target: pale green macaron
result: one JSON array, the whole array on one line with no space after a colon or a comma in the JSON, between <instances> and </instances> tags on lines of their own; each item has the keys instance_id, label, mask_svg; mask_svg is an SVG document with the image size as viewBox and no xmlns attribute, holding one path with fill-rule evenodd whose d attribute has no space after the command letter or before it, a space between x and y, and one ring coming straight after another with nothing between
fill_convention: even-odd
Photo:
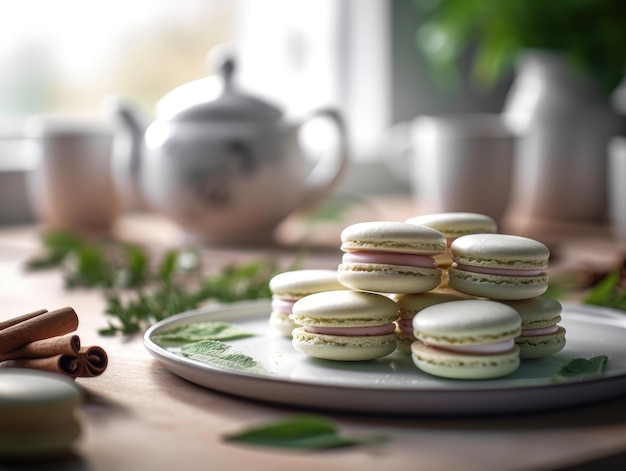
<instances>
[{"instance_id":1,"label":"pale green macaron","mask_svg":"<svg viewBox=\"0 0 626 471\"><path fill-rule=\"evenodd\" d=\"M398 318L396 322L397 327L396 332L398 336L398 351L405 353L411 353L411 345L416 339L413 330L413 319L419 312L428 307L437 304L471 298L462 294L450 289L438 289L426 293L406 294L398 294L392 296L398 306Z\"/></svg>"},{"instance_id":2,"label":"pale green macaron","mask_svg":"<svg viewBox=\"0 0 626 471\"><path fill-rule=\"evenodd\" d=\"M394 321L397 315L397 305L392 299L380 294L350 290L319 292L305 297L294 303L292 318L295 323L301 326L292 332L292 344L297 351L314 358L342 361L352 361L373 360L387 355L395 350L397 342Z\"/></svg>"},{"instance_id":3,"label":"pale green macaron","mask_svg":"<svg viewBox=\"0 0 626 471\"><path fill-rule=\"evenodd\" d=\"M446 238L450 242L461 236L465 235L483 233L497 233L497 224L495 220L489 216L478 213L466 212L446 212L421 215L411 218L405 221L408 223L430 227L442 233Z\"/></svg>"},{"instance_id":4,"label":"pale green macaron","mask_svg":"<svg viewBox=\"0 0 626 471\"><path fill-rule=\"evenodd\" d=\"M521 317L522 327L521 335L516 338L516 343L520 349L520 358L524 359L539 358L554 354L562 350L566 344L566 330L558 324L561 320L562 306L558 300L544 296L524 300L508 301L502 301L515 309Z\"/></svg>"},{"instance_id":5,"label":"pale green macaron","mask_svg":"<svg viewBox=\"0 0 626 471\"><path fill-rule=\"evenodd\" d=\"M386 293L416 293L427 292L439 286L441 279L441 271L437 266L434 256L445 252L446 244L444 236L434 229L402 222L381 221L358 223L345 228L341 235L341 250L345 252L338 268L338 280L347 287L358 290Z\"/></svg>"},{"instance_id":6,"label":"pale green macaron","mask_svg":"<svg viewBox=\"0 0 626 471\"><path fill-rule=\"evenodd\" d=\"M510 300L527 299L542 295L548 289L548 276L547 271L550 253L545 245L533 239L509 234L473 234L459 237L450 246L453 258L453 265L448 271L448 284L458 291L475 296L501 300Z\"/></svg>"},{"instance_id":7,"label":"pale green macaron","mask_svg":"<svg viewBox=\"0 0 626 471\"><path fill-rule=\"evenodd\" d=\"M458 237L471 234L496 233L498 228L495 220L489 216L483 214L470 212L446 212L442 213L437 213L421 215L409 219L405 222L413 224L420 225L432 228L443 234L447 242L447 248L444 254L438 255L435 258L439 267L443 270L441 287L447 287L448 283L448 276L447 269L451 266L453 261L450 246Z\"/></svg>"},{"instance_id":8,"label":"pale green macaron","mask_svg":"<svg viewBox=\"0 0 626 471\"><path fill-rule=\"evenodd\" d=\"M338 280L336 270L324 269L303 269L279 273L269 280L269 287L272 294L271 311L269 322L272 329L287 337L291 336L292 331L297 325L290 319L293 303L305 296L324 291L342 290L346 288Z\"/></svg>"},{"instance_id":9,"label":"pale green macaron","mask_svg":"<svg viewBox=\"0 0 626 471\"><path fill-rule=\"evenodd\" d=\"M521 332L521 318L514 309L502 303L488 300L472 299L437 304L424 309L416 315L413 321L414 334L418 340L412 344L412 360L419 369L434 376L456 379L487 379L505 376L516 371L520 363L519 350L514 340Z\"/></svg>"},{"instance_id":10,"label":"pale green macaron","mask_svg":"<svg viewBox=\"0 0 626 471\"><path fill-rule=\"evenodd\" d=\"M30 369L8 368L0 370L0 459L4 458L19 459L53 455L69 451L72 445L80 435L81 429L77 414L77 410L81 402L81 394L74 382L59 374Z\"/></svg>"}]
</instances>

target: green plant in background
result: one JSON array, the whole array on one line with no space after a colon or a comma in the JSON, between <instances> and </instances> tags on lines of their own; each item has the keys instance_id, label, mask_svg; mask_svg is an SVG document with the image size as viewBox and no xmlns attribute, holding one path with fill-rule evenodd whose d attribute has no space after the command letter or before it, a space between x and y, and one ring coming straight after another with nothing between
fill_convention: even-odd
<instances>
[{"instance_id":1,"label":"green plant in background","mask_svg":"<svg viewBox=\"0 0 626 471\"><path fill-rule=\"evenodd\" d=\"M620 271L613 271L606 276L589 291L583 300L585 304L614 308L626 311L626 288L624 285L624 274Z\"/></svg>"},{"instance_id":2,"label":"green plant in background","mask_svg":"<svg viewBox=\"0 0 626 471\"><path fill-rule=\"evenodd\" d=\"M478 82L492 86L512 68L520 52L529 49L539 49L559 51L566 55L576 67L593 77L606 92L610 93L624 76L626 64L626 9L622 0L412 0L425 19L417 28L416 37L418 47L428 62L436 82L444 86L454 85L459 76L458 67L461 56L469 52L471 56L471 74Z\"/></svg>"}]
</instances>

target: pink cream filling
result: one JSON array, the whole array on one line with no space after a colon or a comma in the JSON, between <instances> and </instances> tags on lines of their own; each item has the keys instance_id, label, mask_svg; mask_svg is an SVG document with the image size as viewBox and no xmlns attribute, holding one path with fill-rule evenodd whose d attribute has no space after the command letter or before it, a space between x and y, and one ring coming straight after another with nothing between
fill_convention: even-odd
<instances>
[{"instance_id":1,"label":"pink cream filling","mask_svg":"<svg viewBox=\"0 0 626 471\"><path fill-rule=\"evenodd\" d=\"M396 322L401 332L405 333L406 334L413 334L413 326L412 324L413 320L411 319L398 319Z\"/></svg>"},{"instance_id":2,"label":"pink cream filling","mask_svg":"<svg viewBox=\"0 0 626 471\"><path fill-rule=\"evenodd\" d=\"M354 263L362 263L385 264L399 265L426 268L437 268L436 262L433 256L420 254L397 253L389 252L363 251L356 251L354 252L348 252L343 255L342 260L343 264Z\"/></svg>"},{"instance_id":3,"label":"pink cream filling","mask_svg":"<svg viewBox=\"0 0 626 471\"><path fill-rule=\"evenodd\" d=\"M447 346L429 345L442 350L465 353L477 353L481 354L502 353L509 351L514 347L514 339L510 339L502 342L481 345L459 346Z\"/></svg>"},{"instance_id":4,"label":"pink cream filling","mask_svg":"<svg viewBox=\"0 0 626 471\"><path fill-rule=\"evenodd\" d=\"M452 267L461 270L469 272L491 275L506 276L513 276L528 277L537 276L543 274L545 270L539 269L520 269L498 268L466 265L453 262Z\"/></svg>"},{"instance_id":5,"label":"pink cream filling","mask_svg":"<svg viewBox=\"0 0 626 471\"><path fill-rule=\"evenodd\" d=\"M292 308L296 301L291 301L280 299L276 297L273 297L271 303L271 308L273 312L281 313L286 314L292 314Z\"/></svg>"},{"instance_id":6,"label":"pink cream filling","mask_svg":"<svg viewBox=\"0 0 626 471\"><path fill-rule=\"evenodd\" d=\"M529 329L522 329L521 336L527 337L528 336L535 336L548 335L556 333L559 329L558 325L549 326L541 328Z\"/></svg>"},{"instance_id":7,"label":"pink cream filling","mask_svg":"<svg viewBox=\"0 0 626 471\"><path fill-rule=\"evenodd\" d=\"M329 327L309 326L305 326L304 329L307 332L317 334L343 336L369 336L386 335L395 332L395 324L386 324L386 325L359 327Z\"/></svg>"}]
</instances>

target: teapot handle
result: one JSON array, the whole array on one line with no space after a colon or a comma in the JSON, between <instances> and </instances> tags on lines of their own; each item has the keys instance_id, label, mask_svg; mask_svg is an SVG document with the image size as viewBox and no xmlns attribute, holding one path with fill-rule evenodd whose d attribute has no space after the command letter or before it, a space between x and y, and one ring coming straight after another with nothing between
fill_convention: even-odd
<instances>
[{"instance_id":1,"label":"teapot handle","mask_svg":"<svg viewBox=\"0 0 626 471\"><path fill-rule=\"evenodd\" d=\"M305 180L306 190L304 198L300 206L303 210L314 206L336 186L343 176L348 166L348 143L346 126L343 118L339 111L333 108L320 108L311 112L300 121L300 129L304 128L306 124L315 119L323 118L327 120L336 128L338 141L336 148L332 151L324 153L309 172Z\"/></svg>"}]
</instances>

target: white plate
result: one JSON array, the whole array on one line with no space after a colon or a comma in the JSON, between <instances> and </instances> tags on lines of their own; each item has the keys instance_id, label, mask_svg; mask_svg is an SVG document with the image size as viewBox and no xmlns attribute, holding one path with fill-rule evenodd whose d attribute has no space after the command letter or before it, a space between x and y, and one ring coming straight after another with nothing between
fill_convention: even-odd
<instances>
[{"instance_id":1,"label":"white plate","mask_svg":"<svg viewBox=\"0 0 626 471\"><path fill-rule=\"evenodd\" d=\"M561 325L567 329L567 344L564 350L548 358L522 361L520 368L512 375L496 380L447 380L427 375L416 368L408 355L395 352L379 360L363 362L336 362L309 358L292 349L290 340L275 333L269 328L270 301L263 300L217 305L172 316L154 325L145 333L144 343L149 352L171 372L195 384L244 398L313 409L382 414L421 414L454 415L537 411L578 405L606 399L626 393L626 313L608 309L564 304ZM215 320L232 322L258 334L256 337L227 341L263 364L273 374L265 375L216 368L201 362L183 357L176 346L162 346L152 341L155 335L177 325ZM608 358L605 372L600 376L585 380L557 382L550 379L568 360L581 357L587 358L605 354Z\"/></svg>"}]
</instances>

